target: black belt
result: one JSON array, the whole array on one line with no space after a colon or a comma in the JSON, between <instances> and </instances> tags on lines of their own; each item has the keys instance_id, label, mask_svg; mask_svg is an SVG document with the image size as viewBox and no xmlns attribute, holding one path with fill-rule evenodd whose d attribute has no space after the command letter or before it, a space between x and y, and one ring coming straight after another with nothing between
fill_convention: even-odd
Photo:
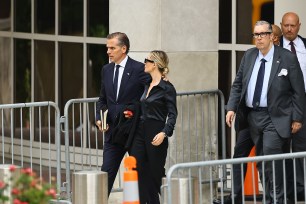
<instances>
[{"instance_id":1,"label":"black belt","mask_svg":"<svg viewBox=\"0 0 306 204\"><path fill-rule=\"evenodd\" d=\"M258 112L263 111L268 111L268 108L266 107L262 107L252 108L248 107L246 108L250 111L254 111Z\"/></svg>"}]
</instances>

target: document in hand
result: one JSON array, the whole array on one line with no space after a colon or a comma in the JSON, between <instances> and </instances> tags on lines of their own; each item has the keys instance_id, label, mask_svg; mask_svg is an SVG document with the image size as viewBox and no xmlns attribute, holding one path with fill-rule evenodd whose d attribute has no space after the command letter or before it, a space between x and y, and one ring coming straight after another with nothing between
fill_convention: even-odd
<instances>
[{"instance_id":1,"label":"document in hand","mask_svg":"<svg viewBox=\"0 0 306 204\"><path fill-rule=\"evenodd\" d=\"M106 130L107 126L107 121L106 123L107 119L107 116L108 110L103 111L101 110L100 109L100 113L102 125L102 129L105 130Z\"/></svg>"}]
</instances>

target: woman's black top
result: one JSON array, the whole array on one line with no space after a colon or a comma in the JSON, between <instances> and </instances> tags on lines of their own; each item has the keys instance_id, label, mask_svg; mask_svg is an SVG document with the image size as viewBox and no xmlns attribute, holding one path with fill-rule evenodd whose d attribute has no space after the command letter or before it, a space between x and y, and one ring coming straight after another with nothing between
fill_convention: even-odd
<instances>
[{"instance_id":1,"label":"woman's black top","mask_svg":"<svg viewBox=\"0 0 306 204\"><path fill-rule=\"evenodd\" d=\"M168 136L172 136L176 121L177 116L176 97L176 91L174 87L171 83L167 81L161 80L160 83L152 88L147 98L146 96L150 85L146 85L144 92L140 100L141 102L141 120L145 120L149 119L158 120L166 123L162 131L160 132L164 132Z\"/></svg>"}]
</instances>

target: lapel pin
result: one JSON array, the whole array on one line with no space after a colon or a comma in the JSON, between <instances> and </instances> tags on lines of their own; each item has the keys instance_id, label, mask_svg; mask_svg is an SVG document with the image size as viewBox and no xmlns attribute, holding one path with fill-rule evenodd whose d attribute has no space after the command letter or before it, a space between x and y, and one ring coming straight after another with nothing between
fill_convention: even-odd
<instances>
[{"instance_id":1,"label":"lapel pin","mask_svg":"<svg viewBox=\"0 0 306 204\"><path fill-rule=\"evenodd\" d=\"M130 73L127 73L127 75L130 75Z\"/></svg>"},{"instance_id":2,"label":"lapel pin","mask_svg":"<svg viewBox=\"0 0 306 204\"><path fill-rule=\"evenodd\" d=\"M277 61L277 63L280 63L280 61Z\"/></svg>"}]
</instances>

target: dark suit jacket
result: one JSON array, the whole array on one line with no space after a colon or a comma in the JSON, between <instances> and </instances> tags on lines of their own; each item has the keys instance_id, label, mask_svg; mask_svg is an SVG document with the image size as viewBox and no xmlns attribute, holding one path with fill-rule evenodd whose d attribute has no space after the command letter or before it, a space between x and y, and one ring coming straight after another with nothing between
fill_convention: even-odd
<instances>
[{"instance_id":1,"label":"dark suit jacket","mask_svg":"<svg viewBox=\"0 0 306 204\"><path fill-rule=\"evenodd\" d=\"M268 84L267 101L268 111L272 121L279 135L284 138L289 138L291 135L291 125L292 121L297 121L302 122L303 118L305 98L304 83L302 72L296 56L288 50L278 46L274 46L274 53L270 76ZM227 105L227 109L236 112L236 117L235 126L237 131L241 130L248 127L247 120L247 111L245 103L245 98L248 85L259 50L256 48L252 48L246 51L243 57L237 74L232 87L229 100ZM282 69L287 69L288 73L286 76L278 76L278 75Z\"/></svg>"},{"instance_id":2,"label":"dark suit jacket","mask_svg":"<svg viewBox=\"0 0 306 204\"><path fill-rule=\"evenodd\" d=\"M304 38L298 35L298 36L303 42L306 49L306 38ZM283 47L283 36L281 36L280 39L280 46Z\"/></svg>"},{"instance_id":3,"label":"dark suit jacket","mask_svg":"<svg viewBox=\"0 0 306 204\"><path fill-rule=\"evenodd\" d=\"M140 62L133 60L129 56L123 73L118 97L117 102L113 87L114 63L111 63L104 66L101 71L101 87L100 96L97 104L96 111L96 120L100 120L100 110L104 110L108 109L107 122L110 128L106 133L106 140L109 140L115 119L119 112L122 111L126 104L128 104L134 101L139 101L140 98L144 91L144 87L146 83L151 80L151 76L144 72L144 64Z\"/></svg>"}]
</instances>

